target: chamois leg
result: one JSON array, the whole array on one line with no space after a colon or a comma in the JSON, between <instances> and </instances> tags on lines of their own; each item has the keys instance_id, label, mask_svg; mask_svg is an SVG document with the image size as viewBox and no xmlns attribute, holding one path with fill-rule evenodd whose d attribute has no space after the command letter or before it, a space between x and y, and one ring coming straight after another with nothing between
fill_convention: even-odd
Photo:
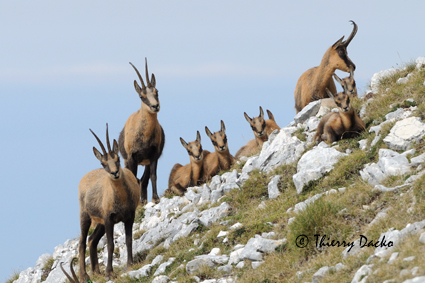
<instances>
[{"instance_id":1,"label":"chamois leg","mask_svg":"<svg viewBox=\"0 0 425 283\"><path fill-rule=\"evenodd\" d=\"M81 213L80 214L80 219L81 235L79 243L79 262L80 268L79 272L80 280L81 282L85 282L90 279L86 271L85 260L86 241L88 233L91 223L91 219L88 213L83 212Z\"/></svg>"},{"instance_id":2,"label":"chamois leg","mask_svg":"<svg viewBox=\"0 0 425 283\"><path fill-rule=\"evenodd\" d=\"M133 157L129 157L126 161L125 163L125 167L131 171L136 178L137 179L138 164L135 161Z\"/></svg>"},{"instance_id":3,"label":"chamois leg","mask_svg":"<svg viewBox=\"0 0 425 283\"><path fill-rule=\"evenodd\" d=\"M114 224L109 218L105 223L105 227L107 239L107 243L108 255L107 266L105 272L106 281L112 279L113 275L113 269L112 265L114 248L114 244L113 233Z\"/></svg>"},{"instance_id":4,"label":"chamois leg","mask_svg":"<svg viewBox=\"0 0 425 283\"><path fill-rule=\"evenodd\" d=\"M127 254L127 270L133 265L133 261L132 244L133 239L132 238L132 229L134 221L134 213L132 213L132 214L129 220L128 220L124 223L125 225L126 240Z\"/></svg>"},{"instance_id":5,"label":"chamois leg","mask_svg":"<svg viewBox=\"0 0 425 283\"><path fill-rule=\"evenodd\" d=\"M98 263L98 259L97 248L99 241L105 233L105 226L99 223L96 227L93 233L89 238L89 243L90 257L91 265L93 273L100 274L99 264Z\"/></svg>"},{"instance_id":6,"label":"chamois leg","mask_svg":"<svg viewBox=\"0 0 425 283\"><path fill-rule=\"evenodd\" d=\"M324 132L325 137L324 140L329 141L327 142L332 143L338 140L335 132L331 126L327 125L325 125Z\"/></svg>"},{"instance_id":7,"label":"chamois leg","mask_svg":"<svg viewBox=\"0 0 425 283\"><path fill-rule=\"evenodd\" d=\"M157 154L154 154L153 158L150 161L150 176L152 187L152 201L155 203L159 203L159 198L157 192L157 166L158 158Z\"/></svg>"},{"instance_id":8,"label":"chamois leg","mask_svg":"<svg viewBox=\"0 0 425 283\"><path fill-rule=\"evenodd\" d=\"M147 189L150 176L150 165L146 165L145 168L143 175L140 181L141 191L141 199L142 205L146 204L147 202Z\"/></svg>"}]
</instances>

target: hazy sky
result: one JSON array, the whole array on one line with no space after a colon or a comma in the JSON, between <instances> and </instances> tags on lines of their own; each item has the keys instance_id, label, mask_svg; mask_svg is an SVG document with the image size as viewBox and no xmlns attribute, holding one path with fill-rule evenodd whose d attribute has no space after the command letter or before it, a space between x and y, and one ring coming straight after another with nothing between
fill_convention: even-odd
<instances>
[{"instance_id":1,"label":"hazy sky","mask_svg":"<svg viewBox=\"0 0 425 283\"><path fill-rule=\"evenodd\" d=\"M424 19L425 3L421 1L143 1L0 1L0 95L1 99L0 126L2 154L0 216L1 234L0 281L4 282L14 270L24 270L33 266L42 253L53 253L54 247L80 235L79 220L78 183L86 173L101 166L91 150L98 144L88 129L91 128L104 141L105 123L109 123L110 137L116 139L129 115L140 108L141 102L132 85L137 76L128 61L143 71L144 57L148 57L149 71L155 73L161 108L158 118L164 129L166 137L165 149L158 165L158 182L160 195L165 191L171 167L178 162L184 164L190 162L187 153L181 145L179 136L188 142L195 140L197 130L201 131L203 148L212 151L213 147L204 130L206 125L214 132L220 129L220 120L225 121L230 149L233 154L254 136L243 115L258 116L259 106L272 111L280 127L286 126L295 115L293 93L298 77L306 70L319 64L325 51L343 35L348 36L352 31L351 19L359 25L359 31L348 48L349 56L357 67L355 75L360 94L364 91L373 73L399 65L425 55ZM139 178L143 168L139 166Z\"/></svg>"}]
</instances>

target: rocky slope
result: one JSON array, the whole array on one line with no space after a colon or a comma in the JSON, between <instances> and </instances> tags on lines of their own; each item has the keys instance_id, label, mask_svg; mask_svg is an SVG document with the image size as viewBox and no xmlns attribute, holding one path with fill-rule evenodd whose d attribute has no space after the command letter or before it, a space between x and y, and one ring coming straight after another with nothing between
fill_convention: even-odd
<instances>
[{"instance_id":1,"label":"rocky slope","mask_svg":"<svg viewBox=\"0 0 425 283\"><path fill-rule=\"evenodd\" d=\"M112 282L301 282L345 282L348 278L352 282L425 282L425 255L407 256L404 251L425 250L425 216L414 223L391 223L393 215L412 214L422 207L422 200L417 197L415 188L421 188L424 173L425 149L422 148L425 132L419 97L425 95L424 88L414 92L403 92L397 103L385 108L381 117L375 119L372 105L382 101L391 89L382 89L387 78L401 74L393 86L411 88L408 81L421 76L425 86L425 58L417 58L415 66L401 70L393 69L375 74L371 81L372 98L360 100L357 105L364 120L369 120L366 133L356 140L327 144L312 145L312 140L321 117L328 110L321 108L320 102L313 102L300 112L288 126L274 132L259 154L245 159L231 171L214 177L209 184L198 187L189 188L183 197L162 198L159 204L148 203L144 208L144 217L134 225L133 255L140 260L130 272L121 270L126 261L124 227L120 224L114 227L115 248L113 265L118 276ZM333 237L348 244L337 248L327 237L328 245L319 245L319 238L308 234L310 241L317 241L315 246L304 254L295 254L296 260L280 271L273 267L271 262L283 259L303 243L293 241L293 236L301 220L316 205L322 205L321 200L342 203L349 194L355 195L356 186L363 186L373 200L363 200L335 213L335 219L340 219L339 215L344 215L345 225L357 227L344 237L339 233ZM71 258L78 256L78 237L56 247L53 255L45 254L38 259L35 266L21 272L15 283L32 282L66 282L66 278L58 266L61 261L68 271ZM247 208L234 206L236 196L257 180L258 176L267 176L267 185L260 188L263 192L262 197ZM281 215L253 230L247 219L236 218L236 210L247 209L253 213L274 215L276 205L285 210ZM107 260L106 237L99 242L99 258L101 263ZM341 171L344 162L354 177L333 177L337 170ZM359 224L346 215L348 209L365 215ZM281 168L293 168L288 186L292 188L292 199L284 184L289 182ZM372 248L364 249L364 234L375 236ZM269 273L271 279L249 278L254 271ZM399 212L389 204L407 202ZM100 277L91 279L99 283L106 281ZM403 248L408 241L414 248ZM362 156L361 162L357 160L356 156ZM388 269L398 270L392 273ZM338 181L329 182L333 178Z\"/></svg>"}]
</instances>

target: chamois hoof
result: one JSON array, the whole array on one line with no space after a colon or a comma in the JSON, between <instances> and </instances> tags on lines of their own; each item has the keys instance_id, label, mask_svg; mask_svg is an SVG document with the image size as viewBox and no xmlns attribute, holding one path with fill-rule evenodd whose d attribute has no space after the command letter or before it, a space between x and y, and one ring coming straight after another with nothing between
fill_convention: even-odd
<instances>
[{"instance_id":1,"label":"chamois hoof","mask_svg":"<svg viewBox=\"0 0 425 283\"><path fill-rule=\"evenodd\" d=\"M156 204L157 204L161 201L160 200L157 196L157 198L152 198L152 200L151 201Z\"/></svg>"}]
</instances>

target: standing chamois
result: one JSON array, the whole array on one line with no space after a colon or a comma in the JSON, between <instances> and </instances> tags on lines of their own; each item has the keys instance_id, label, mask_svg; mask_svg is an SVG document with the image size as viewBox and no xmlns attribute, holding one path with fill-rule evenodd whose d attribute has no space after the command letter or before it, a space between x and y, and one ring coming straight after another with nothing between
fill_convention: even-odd
<instances>
[{"instance_id":1,"label":"standing chamois","mask_svg":"<svg viewBox=\"0 0 425 283\"><path fill-rule=\"evenodd\" d=\"M114 225L119 222L124 222L126 236L127 258L127 268L133 264L132 247L132 229L135 216L135 210L140 201L140 190L137 180L131 171L125 168L121 168L118 152L118 144L116 140L113 141L113 149L111 150L107 125L106 136L108 152L106 152L105 147L93 131L90 130L98 142L102 150L103 156L94 146L93 149L94 154L101 163L104 169L97 169L89 172L82 178L79 184L79 191L80 217L81 237L79 243L79 248L80 282L85 282L90 279L86 271L85 261L86 241L87 235L92 222L96 222L97 225L88 242L90 253L90 260L93 273L100 273L97 252L97 245L102 236L106 233L107 238L108 258L106 269L106 277L110 279L113 275L113 269L112 265L114 248L114 242L113 233ZM74 280L64 271L67 277L73 283L77 283L78 281L72 268L72 261L71 264L71 271L74 277Z\"/></svg>"},{"instance_id":2,"label":"standing chamois","mask_svg":"<svg viewBox=\"0 0 425 283\"><path fill-rule=\"evenodd\" d=\"M318 143L322 141L332 142L347 138L351 138L359 136L366 128L364 123L357 115L350 102L350 95L349 97L346 81L342 81L335 78L336 80L341 82L343 86L343 92L338 93L334 96L327 88L326 90L329 96L332 97L338 108L339 112L331 112L325 115L320 121L314 140Z\"/></svg>"},{"instance_id":3,"label":"standing chamois","mask_svg":"<svg viewBox=\"0 0 425 283\"><path fill-rule=\"evenodd\" d=\"M204 155L210 153L207 151L203 151L201 143L201 137L199 131L197 131L197 137L195 141L189 143L185 142L180 136L180 140L183 146L187 150L190 159L190 163L184 166L178 163L174 165L170 173L168 184L168 188L165 193L174 193L182 195L188 187L198 185L201 181L204 174L203 169Z\"/></svg>"},{"instance_id":4,"label":"standing chamois","mask_svg":"<svg viewBox=\"0 0 425 283\"><path fill-rule=\"evenodd\" d=\"M125 167L129 169L137 179L137 173L138 165L142 165L146 167L140 182L142 203L147 202L147 187L150 178L152 185L152 200L159 203L159 198L157 192L157 163L162 153L165 141L165 135L163 130L157 119L157 114L160 109L160 105L158 97L158 91L156 88L156 81L153 73L149 81L147 62L145 57L145 67L147 86L145 84L137 68L130 62L137 74L142 84L142 89L134 79L134 87L142 102L140 109L129 117L125 124L123 129L120 134L119 139L119 149L124 161Z\"/></svg>"},{"instance_id":5,"label":"standing chamois","mask_svg":"<svg viewBox=\"0 0 425 283\"><path fill-rule=\"evenodd\" d=\"M275 130L280 128L275 121L273 114L267 109L267 112L269 119L267 120L264 119L264 113L262 108L260 105L260 116L251 119L244 111L245 118L250 125L254 133L255 139L251 140L244 146L239 149L235 155L235 159L239 160L243 156L247 156L256 152L257 149L262 147L264 142L268 140L269 135Z\"/></svg>"},{"instance_id":6,"label":"standing chamois","mask_svg":"<svg viewBox=\"0 0 425 283\"><path fill-rule=\"evenodd\" d=\"M206 133L210 139L214 147L215 152L208 154L204 157L204 168L206 180L214 176L222 170L228 170L234 162L234 157L230 154L228 146L225 126L224 122L221 119L221 129L213 134L210 131L206 125L205 129Z\"/></svg>"},{"instance_id":7,"label":"standing chamois","mask_svg":"<svg viewBox=\"0 0 425 283\"><path fill-rule=\"evenodd\" d=\"M332 93L336 93L336 87L332 77L336 69L346 72L354 71L356 66L350 59L347 54L347 47L357 32L358 28L354 21L351 21L354 26L352 32L345 42L344 40L343 42L344 36L332 45L325 53L319 66L310 69L303 73L298 80L294 93L295 103L295 108L297 113L301 111L306 105L313 101L328 97L325 88L328 88Z\"/></svg>"}]
</instances>

